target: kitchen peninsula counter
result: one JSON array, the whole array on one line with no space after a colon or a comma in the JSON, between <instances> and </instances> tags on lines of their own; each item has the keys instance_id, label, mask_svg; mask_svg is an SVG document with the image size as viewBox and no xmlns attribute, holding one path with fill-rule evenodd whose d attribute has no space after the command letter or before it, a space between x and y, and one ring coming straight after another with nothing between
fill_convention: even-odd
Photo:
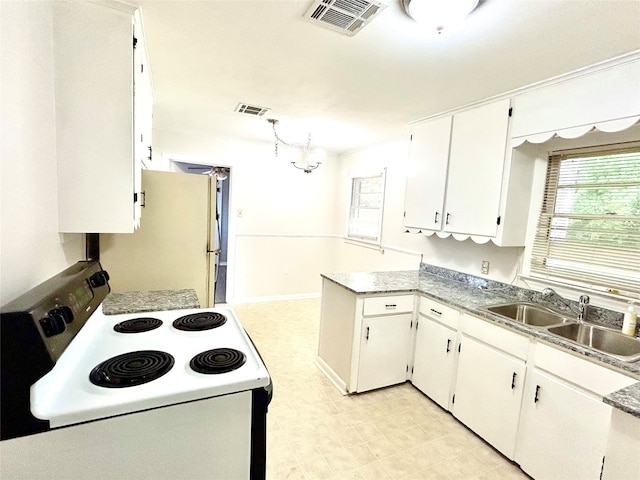
<instances>
[{"instance_id":1,"label":"kitchen peninsula counter","mask_svg":"<svg viewBox=\"0 0 640 480\"><path fill-rule=\"evenodd\" d=\"M102 304L102 310L105 315L110 315L171 310L200 308L200 306L195 289L181 289L179 290L134 291L117 293L110 292Z\"/></svg>"},{"instance_id":2,"label":"kitchen peninsula counter","mask_svg":"<svg viewBox=\"0 0 640 480\"><path fill-rule=\"evenodd\" d=\"M340 273L322 274L322 277L337 284L358 295L392 294L413 293L424 295L453 307L483 318L542 341L564 349L640 380L640 362L625 362L564 339L550 333L544 328L529 326L492 313L485 309L488 305L518 301L539 303L574 316L564 305L552 304L537 301L536 292L502 283L431 266L420 270L408 271ZM615 407L640 418L640 383L607 396L603 401ZM602 323L615 324L621 314L591 306L590 319Z\"/></svg>"}]
</instances>

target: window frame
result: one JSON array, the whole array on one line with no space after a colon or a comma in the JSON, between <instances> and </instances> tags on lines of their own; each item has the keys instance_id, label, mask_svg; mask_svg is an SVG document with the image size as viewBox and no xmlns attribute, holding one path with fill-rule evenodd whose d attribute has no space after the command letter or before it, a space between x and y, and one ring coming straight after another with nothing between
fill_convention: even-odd
<instances>
[{"instance_id":1,"label":"window frame","mask_svg":"<svg viewBox=\"0 0 640 480\"><path fill-rule=\"evenodd\" d=\"M381 170L362 172L355 174L349 174L348 178L349 182L348 192L349 192L346 219L345 234L345 238L351 241L372 245L382 246L382 234L384 214L386 186L386 167ZM365 179L379 177L381 178L381 194L376 236L372 237L350 233L352 225L353 199L354 201L354 181Z\"/></svg>"},{"instance_id":2,"label":"window frame","mask_svg":"<svg viewBox=\"0 0 640 480\"><path fill-rule=\"evenodd\" d=\"M584 287L629 298L640 298L640 288L635 288L634 269L617 268L605 278L606 271L610 269L606 262L600 262L594 267L589 265L590 261L579 262L578 268L569 266L576 256L570 253L551 260L555 263L555 268L546 266L549 251L553 246L549 238L553 234L551 228L554 217L558 219L580 216L579 212L556 212L555 205L563 188L568 186L558 187L561 162L588 157L601 157L628 152L640 152L640 142L627 142L617 144L578 148L549 152L542 197L538 216L535 222L533 235L527 260L528 274L532 280L547 281L584 288ZM607 245L593 242L583 248L592 251L607 249ZM619 249L624 253L628 252L635 263L640 254L632 247ZM612 219L605 214L598 214L594 220ZM615 275L627 275L627 279L616 282ZM568 241L570 247L574 242L580 247L580 240ZM578 184L577 189L586 189L585 184ZM596 184L606 186L611 184L605 181ZM555 181L554 185L549 185L549 180ZM592 258L599 257L598 253L594 253ZM630 186L638 186L635 180ZM565 232L578 231L571 228ZM550 190L555 195L550 198ZM563 248L562 241L559 248Z\"/></svg>"}]
</instances>

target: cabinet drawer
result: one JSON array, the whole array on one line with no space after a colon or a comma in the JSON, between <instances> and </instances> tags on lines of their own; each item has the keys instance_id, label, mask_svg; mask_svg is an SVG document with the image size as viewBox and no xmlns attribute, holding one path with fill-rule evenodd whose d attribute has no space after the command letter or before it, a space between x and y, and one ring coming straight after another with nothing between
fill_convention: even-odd
<instances>
[{"instance_id":1,"label":"cabinet drawer","mask_svg":"<svg viewBox=\"0 0 640 480\"><path fill-rule=\"evenodd\" d=\"M363 316L368 316L386 314L405 313L409 313L413 312L414 300L414 295L401 295L399 296L369 297L364 298Z\"/></svg>"},{"instance_id":2,"label":"cabinet drawer","mask_svg":"<svg viewBox=\"0 0 640 480\"><path fill-rule=\"evenodd\" d=\"M420 314L431 318L455 330L458 330L458 323L460 312L453 308L440 303L425 297L420 297L419 312Z\"/></svg>"},{"instance_id":3,"label":"cabinet drawer","mask_svg":"<svg viewBox=\"0 0 640 480\"><path fill-rule=\"evenodd\" d=\"M619 389L624 388L638 381L637 380L566 352L544 344L538 343L535 347L535 366L539 368L601 396L605 396Z\"/></svg>"},{"instance_id":4,"label":"cabinet drawer","mask_svg":"<svg viewBox=\"0 0 640 480\"><path fill-rule=\"evenodd\" d=\"M460 330L468 336L473 337L502 351L523 360L527 360L529 344L530 342L528 337L511 331L474 316L463 314L460 321Z\"/></svg>"}]
</instances>

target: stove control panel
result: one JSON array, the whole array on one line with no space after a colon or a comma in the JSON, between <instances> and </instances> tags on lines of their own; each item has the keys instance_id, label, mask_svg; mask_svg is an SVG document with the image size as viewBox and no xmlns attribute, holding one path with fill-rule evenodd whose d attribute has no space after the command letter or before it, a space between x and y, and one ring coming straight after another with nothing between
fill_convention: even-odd
<instances>
[{"instance_id":1,"label":"stove control panel","mask_svg":"<svg viewBox=\"0 0 640 480\"><path fill-rule=\"evenodd\" d=\"M93 274L89 279L90 284L92 288L100 287L106 285L108 280L109 280L109 276L107 272L102 270Z\"/></svg>"},{"instance_id":2,"label":"stove control panel","mask_svg":"<svg viewBox=\"0 0 640 480\"><path fill-rule=\"evenodd\" d=\"M65 331L67 324L71 323L74 319L73 310L67 306L62 306L51 309L48 313L48 315L41 319L39 322L46 337L51 337L59 334Z\"/></svg>"},{"instance_id":3,"label":"stove control panel","mask_svg":"<svg viewBox=\"0 0 640 480\"><path fill-rule=\"evenodd\" d=\"M58 313L55 313L55 309L48 313L50 314L42 319L41 318L39 322L45 336L50 337L57 335L63 332L66 328L66 324L63 316Z\"/></svg>"},{"instance_id":4,"label":"stove control panel","mask_svg":"<svg viewBox=\"0 0 640 480\"><path fill-rule=\"evenodd\" d=\"M51 370L64 351L96 310L109 292L108 277L97 261L80 261L42 283L6 305L0 309L0 360L2 384L0 390L2 411L0 417L0 440L8 439L50 430L49 422L38 419L32 415L30 408L30 387Z\"/></svg>"}]
</instances>

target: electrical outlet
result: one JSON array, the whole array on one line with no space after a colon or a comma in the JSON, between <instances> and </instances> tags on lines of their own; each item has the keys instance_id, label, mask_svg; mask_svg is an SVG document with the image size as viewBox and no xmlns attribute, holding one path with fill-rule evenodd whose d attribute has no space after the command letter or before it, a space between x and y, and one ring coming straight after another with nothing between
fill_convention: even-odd
<instances>
[{"instance_id":1,"label":"electrical outlet","mask_svg":"<svg viewBox=\"0 0 640 480\"><path fill-rule=\"evenodd\" d=\"M238 218L242 218L244 214L244 213L242 209L238 209L237 212L237 216Z\"/></svg>"},{"instance_id":2,"label":"electrical outlet","mask_svg":"<svg viewBox=\"0 0 640 480\"><path fill-rule=\"evenodd\" d=\"M489 272L490 266L490 262L486 260L483 260L481 266L481 273L487 275Z\"/></svg>"}]
</instances>

